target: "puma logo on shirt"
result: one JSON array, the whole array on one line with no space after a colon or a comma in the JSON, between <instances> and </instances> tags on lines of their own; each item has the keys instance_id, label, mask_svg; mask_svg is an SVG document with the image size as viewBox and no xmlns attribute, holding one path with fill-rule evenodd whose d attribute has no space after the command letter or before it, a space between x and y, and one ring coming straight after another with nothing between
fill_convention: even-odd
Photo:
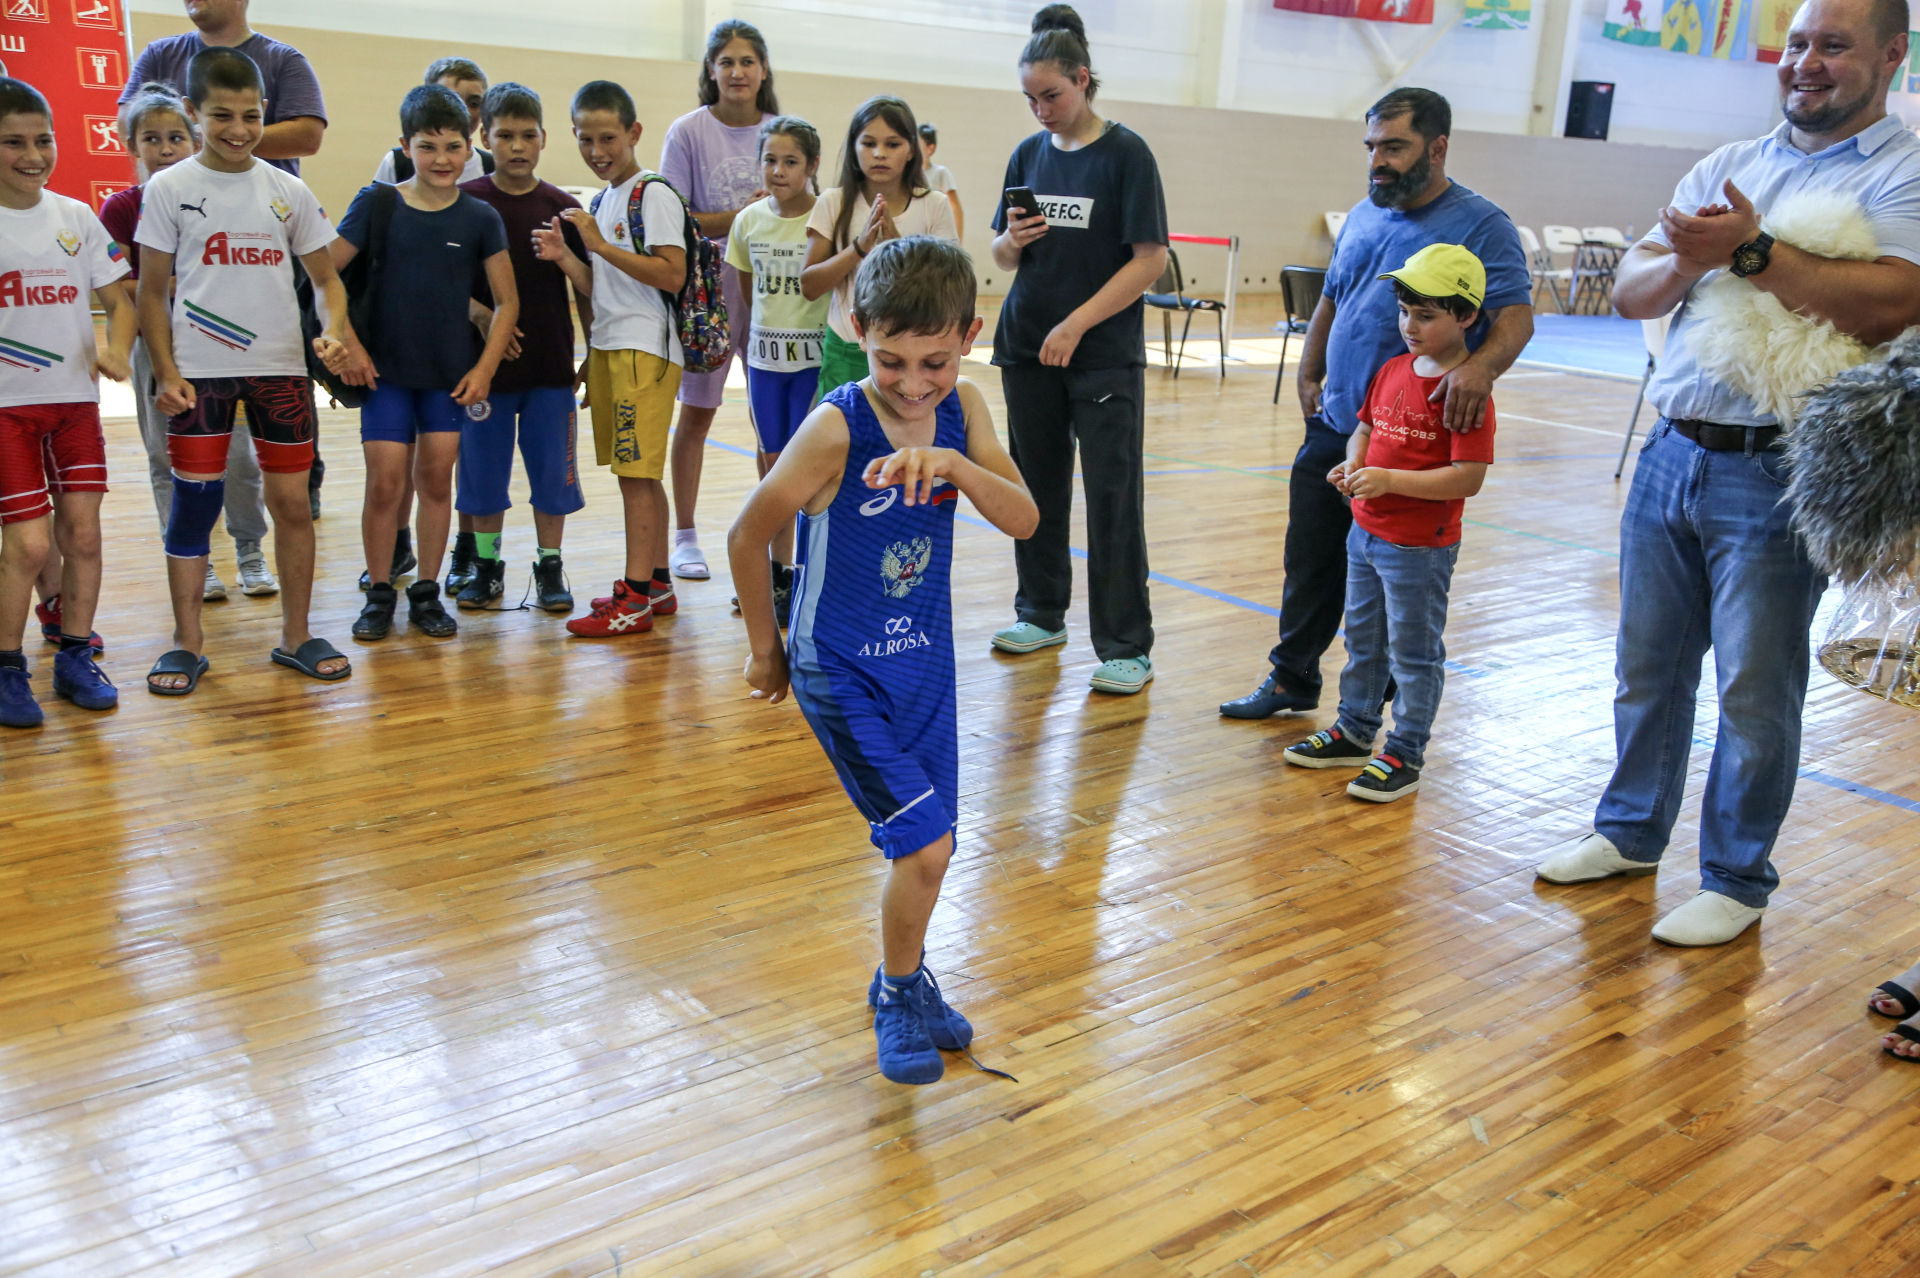
<instances>
[{"instance_id":1,"label":"puma logo on shirt","mask_svg":"<svg viewBox=\"0 0 1920 1278\"><path fill-rule=\"evenodd\" d=\"M179 204L179 211L182 212L190 211L195 212L204 218L208 217L204 208L207 199L204 197L197 205L189 204L183 202Z\"/></svg>"}]
</instances>

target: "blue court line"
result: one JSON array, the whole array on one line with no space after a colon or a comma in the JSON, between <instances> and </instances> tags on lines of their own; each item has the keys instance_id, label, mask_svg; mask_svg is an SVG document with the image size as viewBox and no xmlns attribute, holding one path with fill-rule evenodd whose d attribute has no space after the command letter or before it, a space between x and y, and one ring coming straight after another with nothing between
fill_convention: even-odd
<instances>
[{"instance_id":1,"label":"blue court line","mask_svg":"<svg viewBox=\"0 0 1920 1278\"><path fill-rule=\"evenodd\" d=\"M1920 800L1912 799L1815 770L1803 768L1797 773L1801 778L1879 802L1914 812L1920 812Z\"/></svg>"},{"instance_id":2,"label":"blue court line","mask_svg":"<svg viewBox=\"0 0 1920 1278\"><path fill-rule=\"evenodd\" d=\"M1797 774L1803 779L1867 799L1920 814L1920 801L1811 769L1801 768ZM1150 570L1149 580L1277 619L1280 615L1279 609L1259 602ZM1486 676L1493 672L1447 660L1448 671L1475 678ZM756 455L753 451L709 438L710 446L750 458ZM993 531L993 526L988 521L956 511L956 519L973 526ZM1509 529L1499 529L1582 550L1592 549L1556 539ZM1087 559L1086 551L1078 547L1069 547L1073 557ZM1207 470L1235 470L1240 468L1215 467L1202 465Z\"/></svg>"}]
</instances>

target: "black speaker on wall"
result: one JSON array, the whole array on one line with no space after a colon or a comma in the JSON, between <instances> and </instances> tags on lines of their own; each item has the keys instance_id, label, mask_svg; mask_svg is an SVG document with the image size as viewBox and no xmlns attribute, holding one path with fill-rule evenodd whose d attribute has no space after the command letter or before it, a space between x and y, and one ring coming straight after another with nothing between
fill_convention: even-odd
<instances>
[{"instance_id":1,"label":"black speaker on wall","mask_svg":"<svg viewBox=\"0 0 1920 1278\"><path fill-rule=\"evenodd\" d=\"M1571 83L1565 130L1566 137L1606 140L1615 85L1611 82L1577 81Z\"/></svg>"}]
</instances>

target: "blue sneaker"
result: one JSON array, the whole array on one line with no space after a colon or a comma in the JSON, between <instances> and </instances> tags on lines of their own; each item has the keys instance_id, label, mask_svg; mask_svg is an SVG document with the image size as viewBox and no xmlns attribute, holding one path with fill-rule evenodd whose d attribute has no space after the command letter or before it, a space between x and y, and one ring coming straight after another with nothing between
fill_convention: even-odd
<instances>
[{"instance_id":1,"label":"blue sneaker","mask_svg":"<svg viewBox=\"0 0 1920 1278\"><path fill-rule=\"evenodd\" d=\"M119 703L117 689L96 663L90 649L63 650L54 657L53 691L82 708L95 711L111 709Z\"/></svg>"},{"instance_id":2,"label":"blue sneaker","mask_svg":"<svg viewBox=\"0 0 1920 1278\"><path fill-rule=\"evenodd\" d=\"M29 677L26 671L8 666L0 668L0 725L18 728L37 727L43 722L44 715L31 690Z\"/></svg>"},{"instance_id":3,"label":"blue sneaker","mask_svg":"<svg viewBox=\"0 0 1920 1278\"><path fill-rule=\"evenodd\" d=\"M945 1051L963 1051L969 1048L973 1035L972 1027L965 1017L945 1002L931 973L925 970L924 961L919 971L925 979L906 988L905 993L919 996L918 1003L928 1035L936 1048ZM870 1007L878 1009L884 968L877 967L869 989L868 1002Z\"/></svg>"},{"instance_id":4,"label":"blue sneaker","mask_svg":"<svg viewBox=\"0 0 1920 1278\"><path fill-rule=\"evenodd\" d=\"M928 1034L917 995L929 982L922 972L903 985L885 981L881 983L874 1020L879 1066L883 1075L892 1082L918 1085L936 1082L944 1074L944 1061Z\"/></svg>"}]
</instances>

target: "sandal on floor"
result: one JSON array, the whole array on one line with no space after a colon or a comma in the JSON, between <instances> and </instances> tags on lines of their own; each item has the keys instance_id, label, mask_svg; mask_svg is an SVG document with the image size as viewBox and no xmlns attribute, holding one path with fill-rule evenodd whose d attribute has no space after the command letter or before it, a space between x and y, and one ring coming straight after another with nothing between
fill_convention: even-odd
<instances>
[{"instance_id":1,"label":"sandal on floor","mask_svg":"<svg viewBox=\"0 0 1920 1278\"><path fill-rule=\"evenodd\" d=\"M147 686L150 693L165 696L186 696L195 690L201 677L210 667L210 661L203 655L198 656L183 649L174 649L162 654L147 675ZM160 687L151 682L155 675L183 675L189 680L184 687Z\"/></svg>"},{"instance_id":2,"label":"sandal on floor","mask_svg":"<svg viewBox=\"0 0 1920 1278\"><path fill-rule=\"evenodd\" d=\"M1897 1024L1892 1028L1892 1033L1911 1042L1920 1043L1920 1030L1905 1024ZM1894 1052L1890 1048L1883 1046L1883 1053L1897 1060L1912 1064L1920 1064L1920 1057L1909 1056Z\"/></svg>"},{"instance_id":3,"label":"sandal on floor","mask_svg":"<svg viewBox=\"0 0 1920 1278\"><path fill-rule=\"evenodd\" d=\"M1920 1013L1920 999L1898 983L1890 980L1881 983L1877 986L1875 992L1886 996L1899 1004L1902 1010L1897 1014L1901 1020L1908 1019ZM1874 1007L1871 998L1868 1002L1868 1009L1878 1015L1889 1015Z\"/></svg>"},{"instance_id":4,"label":"sandal on floor","mask_svg":"<svg viewBox=\"0 0 1920 1278\"><path fill-rule=\"evenodd\" d=\"M689 580L706 580L711 578L711 571L703 552L695 541L672 546L669 556L669 565L672 575Z\"/></svg>"},{"instance_id":5,"label":"sandal on floor","mask_svg":"<svg viewBox=\"0 0 1920 1278\"><path fill-rule=\"evenodd\" d=\"M292 654L277 646L271 653L271 661L295 669L312 678L322 681L335 681L349 677L352 668L350 663L329 674L319 671L319 663L330 658L345 657L328 640L312 636Z\"/></svg>"}]
</instances>

